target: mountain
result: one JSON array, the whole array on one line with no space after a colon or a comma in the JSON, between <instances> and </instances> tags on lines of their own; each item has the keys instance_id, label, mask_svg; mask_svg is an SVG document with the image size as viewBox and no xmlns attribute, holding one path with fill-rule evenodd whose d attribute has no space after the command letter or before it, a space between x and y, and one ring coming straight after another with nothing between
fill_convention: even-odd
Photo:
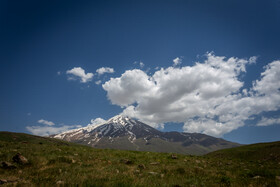
<instances>
[{"instance_id":1,"label":"mountain","mask_svg":"<svg viewBox=\"0 0 280 187\"><path fill-rule=\"evenodd\" d=\"M150 126L138 121L125 116L118 115L103 123L95 125L90 125L86 127L76 129L50 136L50 137L76 143L87 145L98 148L103 148L127 150L162 152L169 152L200 155L221 149L239 146L239 144L227 141L219 138L215 138L207 135L196 133L168 132L162 132L155 129Z\"/></svg>"}]
</instances>

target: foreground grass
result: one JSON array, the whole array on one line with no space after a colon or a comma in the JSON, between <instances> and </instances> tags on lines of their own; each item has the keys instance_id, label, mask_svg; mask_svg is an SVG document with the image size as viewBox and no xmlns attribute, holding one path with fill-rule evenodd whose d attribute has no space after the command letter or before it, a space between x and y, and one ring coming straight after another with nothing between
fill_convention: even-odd
<instances>
[{"instance_id":1,"label":"foreground grass","mask_svg":"<svg viewBox=\"0 0 280 187\"><path fill-rule=\"evenodd\" d=\"M0 132L0 160L13 163L17 168L15 169L5 169L0 167L0 179L5 179L9 182L3 185L36 186L52 186L56 185L75 186L181 186L280 186L280 143L261 144L230 149L219 151L203 156L198 156L178 155L174 160L169 153L159 153L95 149L88 147L57 140L16 133ZM19 152L29 160L29 164L23 165L17 164L12 161L12 157Z\"/></svg>"}]
</instances>

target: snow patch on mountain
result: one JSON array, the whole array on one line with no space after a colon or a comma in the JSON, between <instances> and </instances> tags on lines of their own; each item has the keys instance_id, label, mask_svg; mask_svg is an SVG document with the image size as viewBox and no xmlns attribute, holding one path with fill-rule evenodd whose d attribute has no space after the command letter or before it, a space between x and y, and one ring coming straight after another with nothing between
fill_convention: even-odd
<instances>
[{"instance_id":1,"label":"snow patch on mountain","mask_svg":"<svg viewBox=\"0 0 280 187\"><path fill-rule=\"evenodd\" d=\"M99 124L90 124L86 127L82 127L82 128L70 130L56 135L55 134L54 138L61 139L67 138L80 137L83 133L83 138L89 138L90 134L94 134L94 133L98 136L110 136L114 137L125 134L125 135L129 135L131 141L136 139L136 135L132 132L133 128L135 125L139 125L140 122L137 121L127 117L119 115L118 115L111 118L107 121L103 122ZM145 131L149 132L149 131L146 126L144 129ZM97 142L97 139L92 140Z\"/></svg>"},{"instance_id":2,"label":"snow patch on mountain","mask_svg":"<svg viewBox=\"0 0 280 187\"><path fill-rule=\"evenodd\" d=\"M149 151L153 148L158 151L166 152L173 151L171 152L185 153L189 154L192 151L197 151L194 153L199 154L206 153L212 150L216 150L222 148L234 147L239 145L224 140L197 133L168 132L161 132L139 121L124 116L118 115L106 121L104 120L92 120L88 126L72 130L52 136L51 137L77 143L100 148L113 148L129 150L142 150ZM156 142L160 141L163 146L158 146L153 140ZM179 146L178 149L174 147Z\"/></svg>"}]
</instances>

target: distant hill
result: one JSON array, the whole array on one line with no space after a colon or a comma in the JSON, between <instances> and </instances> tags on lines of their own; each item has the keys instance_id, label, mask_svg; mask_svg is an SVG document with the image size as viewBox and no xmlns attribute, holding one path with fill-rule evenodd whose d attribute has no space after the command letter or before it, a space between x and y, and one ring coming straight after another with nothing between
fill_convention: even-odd
<instances>
[{"instance_id":1,"label":"distant hill","mask_svg":"<svg viewBox=\"0 0 280 187\"><path fill-rule=\"evenodd\" d=\"M107 149L98 149L87 146L67 142L51 138L42 137L19 133L0 132L0 185L7 186L179 186L252 186L256 187L267 186L280 186L280 166L279 162L280 154L279 148L280 142L276 142L244 146L217 151L203 156L197 156L165 153L161 153L134 151L126 151ZM19 157L24 157L26 162L19 162Z\"/></svg>"},{"instance_id":2,"label":"distant hill","mask_svg":"<svg viewBox=\"0 0 280 187\"><path fill-rule=\"evenodd\" d=\"M155 129L148 125L136 120L123 116L118 115L103 123L72 130L60 134L49 136L51 137L76 143L87 145L98 148L105 148L125 150L150 151L159 152L169 152L185 154L201 155L204 154L221 149L235 147L240 145L236 143L230 142L223 139L217 138L202 134L196 133L167 132L162 132Z\"/></svg>"},{"instance_id":3,"label":"distant hill","mask_svg":"<svg viewBox=\"0 0 280 187\"><path fill-rule=\"evenodd\" d=\"M207 156L223 159L222 158L232 159L247 160L252 160L265 161L278 162L279 166L280 164L280 140L276 142L262 143L247 145L242 146L234 148L221 150L209 153Z\"/></svg>"}]
</instances>

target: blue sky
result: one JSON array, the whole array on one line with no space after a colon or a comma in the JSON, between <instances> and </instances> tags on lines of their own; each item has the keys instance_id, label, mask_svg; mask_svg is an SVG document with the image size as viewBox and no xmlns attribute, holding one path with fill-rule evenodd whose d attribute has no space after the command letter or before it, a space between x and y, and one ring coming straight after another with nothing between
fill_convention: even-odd
<instances>
[{"instance_id":1,"label":"blue sky","mask_svg":"<svg viewBox=\"0 0 280 187\"><path fill-rule=\"evenodd\" d=\"M187 1L142 1L23 1L4 1L0 1L0 77L0 130L38 134L56 132L90 124L97 118L107 119L121 113L137 118L164 131L176 130L190 132L200 132L242 143L249 143L280 140L280 104L279 93L280 27L280 4L279 0L259 1L240 1L205 0Z\"/></svg>"}]
</instances>

